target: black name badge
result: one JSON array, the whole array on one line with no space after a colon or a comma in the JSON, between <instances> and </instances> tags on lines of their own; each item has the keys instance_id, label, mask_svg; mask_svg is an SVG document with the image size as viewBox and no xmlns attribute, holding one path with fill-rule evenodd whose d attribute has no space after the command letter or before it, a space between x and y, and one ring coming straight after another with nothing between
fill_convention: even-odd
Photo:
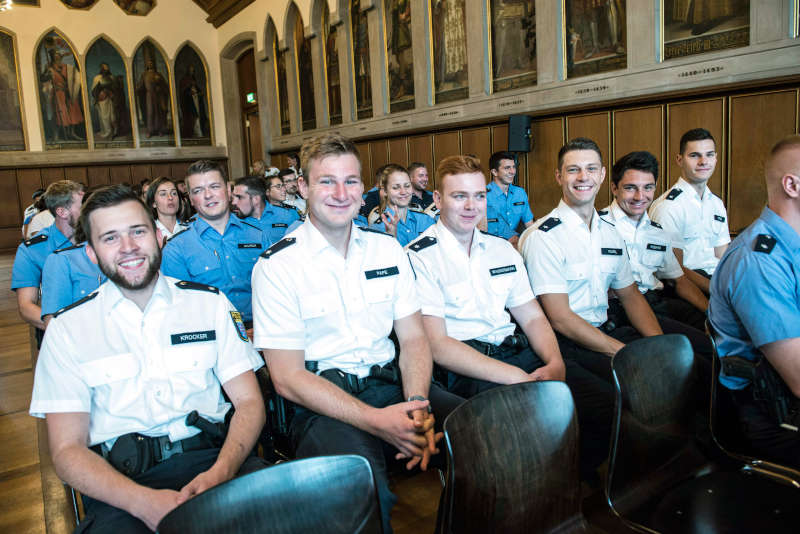
<instances>
[{"instance_id":1,"label":"black name badge","mask_svg":"<svg viewBox=\"0 0 800 534\"><path fill-rule=\"evenodd\" d=\"M714 215L714 219L717 221L721 222L725 222L725 217L718 215Z\"/></svg>"},{"instance_id":2,"label":"black name badge","mask_svg":"<svg viewBox=\"0 0 800 534\"><path fill-rule=\"evenodd\" d=\"M651 244L647 244L647 250L660 251L666 251L666 247L665 245L661 245L655 244L649 243Z\"/></svg>"},{"instance_id":3,"label":"black name badge","mask_svg":"<svg viewBox=\"0 0 800 534\"><path fill-rule=\"evenodd\" d=\"M392 276L399 274L399 270L397 266L394 266L385 268L366 271L365 272L366 279L369 280L377 278Z\"/></svg>"},{"instance_id":4,"label":"black name badge","mask_svg":"<svg viewBox=\"0 0 800 534\"><path fill-rule=\"evenodd\" d=\"M272 228L286 228L288 225L285 223L273 223L272 226Z\"/></svg>"},{"instance_id":5,"label":"black name badge","mask_svg":"<svg viewBox=\"0 0 800 534\"><path fill-rule=\"evenodd\" d=\"M210 330L208 331L204 331L180 333L171 335L171 344L176 345L188 343L211 341L216 340L216 330Z\"/></svg>"},{"instance_id":6,"label":"black name badge","mask_svg":"<svg viewBox=\"0 0 800 534\"><path fill-rule=\"evenodd\" d=\"M516 272L517 270L515 265L509 265L490 269L489 271L491 276L496 276L504 274Z\"/></svg>"},{"instance_id":7,"label":"black name badge","mask_svg":"<svg viewBox=\"0 0 800 534\"><path fill-rule=\"evenodd\" d=\"M498 219L496 218L488 218L487 221L487 223L494 223L498 222Z\"/></svg>"},{"instance_id":8,"label":"black name badge","mask_svg":"<svg viewBox=\"0 0 800 534\"><path fill-rule=\"evenodd\" d=\"M525 202L524 201L520 201L518 202L514 202L513 205L516 206L520 206L525 204Z\"/></svg>"},{"instance_id":9,"label":"black name badge","mask_svg":"<svg viewBox=\"0 0 800 534\"><path fill-rule=\"evenodd\" d=\"M601 248L601 253L602 255L606 255L621 256L622 254L622 249L620 248Z\"/></svg>"},{"instance_id":10,"label":"black name badge","mask_svg":"<svg viewBox=\"0 0 800 534\"><path fill-rule=\"evenodd\" d=\"M260 249L262 248L260 243L239 243L238 246L239 249Z\"/></svg>"}]
</instances>

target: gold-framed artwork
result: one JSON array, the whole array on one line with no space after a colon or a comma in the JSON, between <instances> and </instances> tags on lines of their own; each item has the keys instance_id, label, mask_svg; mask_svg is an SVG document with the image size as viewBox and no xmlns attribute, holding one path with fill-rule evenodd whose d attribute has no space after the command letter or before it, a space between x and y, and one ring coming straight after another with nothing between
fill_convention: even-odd
<instances>
[{"instance_id":1,"label":"gold-framed artwork","mask_svg":"<svg viewBox=\"0 0 800 534\"><path fill-rule=\"evenodd\" d=\"M60 0L62 4L69 8L74 9L87 10L91 8L96 4L98 0Z\"/></svg>"},{"instance_id":2,"label":"gold-framed artwork","mask_svg":"<svg viewBox=\"0 0 800 534\"><path fill-rule=\"evenodd\" d=\"M468 81L467 35L466 26L466 5L465 0L429 0L433 59L434 101L439 103L465 99L469 96Z\"/></svg>"},{"instance_id":3,"label":"gold-framed artwork","mask_svg":"<svg viewBox=\"0 0 800 534\"><path fill-rule=\"evenodd\" d=\"M326 83L329 119L330 125L337 125L342 123L342 106L341 83L339 68L338 38L340 25L332 25L330 19L330 12L326 2L323 9L323 19L322 23L326 76Z\"/></svg>"},{"instance_id":4,"label":"gold-framed artwork","mask_svg":"<svg viewBox=\"0 0 800 534\"><path fill-rule=\"evenodd\" d=\"M181 146L207 146L212 144L212 125L210 109L210 94L206 64L200 54L190 43L185 43L176 55L174 71L174 86L176 90L178 123L181 142Z\"/></svg>"},{"instance_id":5,"label":"gold-framed artwork","mask_svg":"<svg viewBox=\"0 0 800 534\"><path fill-rule=\"evenodd\" d=\"M490 0L491 64L493 93L536 84L537 65L536 60L536 35L535 0Z\"/></svg>"},{"instance_id":6,"label":"gold-framed artwork","mask_svg":"<svg viewBox=\"0 0 800 534\"><path fill-rule=\"evenodd\" d=\"M661 0L662 26L662 56L664 60L711 52L724 49L748 46L750 41L750 0Z\"/></svg>"},{"instance_id":7,"label":"gold-framed artwork","mask_svg":"<svg viewBox=\"0 0 800 534\"><path fill-rule=\"evenodd\" d=\"M355 92L356 112L357 120L371 118L373 113L372 107L371 74L369 42L369 29L367 12L361 10L361 0L350 0L350 12L353 53L353 73Z\"/></svg>"},{"instance_id":8,"label":"gold-framed artwork","mask_svg":"<svg viewBox=\"0 0 800 534\"><path fill-rule=\"evenodd\" d=\"M24 124L23 108L21 98L21 85L19 64L14 35L0 28L0 151L26 151L26 138Z\"/></svg>"},{"instance_id":9,"label":"gold-framed artwork","mask_svg":"<svg viewBox=\"0 0 800 534\"><path fill-rule=\"evenodd\" d=\"M94 148L130 148L134 146L131 115L127 67L122 55L116 46L105 37L101 35L89 47L84 58L90 124L93 134Z\"/></svg>"},{"instance_id":10,"label":"gold-framed artwork","mask_svg":"<svg viewBox=\"0 0 800 534\"><path fill-rule=\"evenodd\" d=\"M146 38L138 47L133 57L133 79L135 94L136 125L138 129L140 147L175 146L175 132L173 120L169 65L163 52L150 38Z\"/></svg>"},{"instance_id":11,"label":"gold-framed artwork","mask_svg":"<svg viewBox=\"0 0 800 534\"><path fill-rule=\"evenodd\" d=\"M413 109L415 104L412 36L411 23L411 0L383 0L383 10L387 57L386 63L389 97L390 113Z\"/></svg>"},{"instance_id":12,"label":"gold-framed artwork","mask_svg":"<svg viewBox=\"0 0 800 534\"><path fill-rule=\"evenodd\" d=\"M303 20L298 10L295 10L295 15L293 33L293 45L296 69L298 93L300 105L301 125L302 130L312 130L316 128L316 116L314 90L314 78L310 39L305 37Z\"/></svg>"},{"instance_id":13,"label":"gold-framed artwork","mask_svg":"<svg viewBox=\"0 0 800 534\"><path fill-rule=\"evenodd\" d=\"M626 0L565 0L562 5L563 25L563 46L565 54L566 77L572 78L627 68Z\"/></svg>"},{"instance_id":14,"label":"gold-framed artwork","mask_svg":"<svg viewBox=\"0 0 800 534\"><path fill-rule=\"evenodd\" d=\"M146 16L151 12L156 5L156 0L114 0L114 3L122 9L126 14L131 15Z\"/></svg>"}]
</instances>

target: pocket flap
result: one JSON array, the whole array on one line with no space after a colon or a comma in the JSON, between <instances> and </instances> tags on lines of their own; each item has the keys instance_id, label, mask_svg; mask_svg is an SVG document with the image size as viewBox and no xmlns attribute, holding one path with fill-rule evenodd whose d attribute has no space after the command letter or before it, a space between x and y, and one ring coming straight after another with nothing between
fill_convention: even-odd
<instances>
[{"instance_id":1,"label":"pocket flap","mask_svg":"<svg viewBox=\"0 0 800 534\"><path fill-rule=\"evenodd\" d=\"M123 353L86 362L80 365L81 371L87 383L90 387L94 387L134 377L139 373L140 367L138 360L132 353Z\"/></svg>"}]
</instances>

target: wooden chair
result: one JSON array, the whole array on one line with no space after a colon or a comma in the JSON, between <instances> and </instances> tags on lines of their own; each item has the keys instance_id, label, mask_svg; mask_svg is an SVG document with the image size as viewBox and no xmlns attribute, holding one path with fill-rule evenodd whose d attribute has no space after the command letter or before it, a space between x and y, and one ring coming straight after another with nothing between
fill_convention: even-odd
<instances>
[{"instance_id":1,"label":"wooden chair","mask_svg":"<svg viewBox=\"0 0 800 534\"><path fill-rule=\"evenodd\" d=\"M800 521L800 491L784 476L765 469L744 465L737 469L723 469L709 461L697 446L692 430L693 396L693 355L691 345L683 335L666 335L641 339L627 345L615 355L612 361L617 397L606 491L609 507L630 527L643 532L681 533L766 532L776 533L795 532Z\"/></svg>"},{"instance_id":2,"label":"wooden chair","mask_svg":"<svg viewBox=\"0 0 800 534\"><path fill-rule=\"evenodd\" d=\"M578 431L574 403L568 387L562 382L530 382L509 386L502 386L479 394L464 403L450 414L444 424L448 461L444 497L437 530L441 533L476 533L589 532L581 510L580 487L578 469Z\"/></svg>"},{"instance_id":3,"label":"wooden chair","mask_svg":"<svg viewBox=\"0 0 800 534\"><path fill-rule=\"evenodd\" d=\"M340 534L369 533L382 533L380 511L372 471L366 459L353 455L343 455L311 458L283 463L234 479L198 495L169 513L157 527L160 534L210 534L214 533L239 534L253 533L286 534L302 532Z\"/></svg>"}]
</instances>

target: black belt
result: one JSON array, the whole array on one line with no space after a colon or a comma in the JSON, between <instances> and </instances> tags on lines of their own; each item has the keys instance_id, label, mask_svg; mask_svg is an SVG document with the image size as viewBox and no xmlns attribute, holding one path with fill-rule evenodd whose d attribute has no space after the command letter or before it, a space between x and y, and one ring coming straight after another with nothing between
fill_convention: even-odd
<instances>
[{"instance_id":1,"label":"black belt","mask_svg":"<svg viewBox=\"0 0 800 534\"><path fill-rule=\"evenodd\" d=\"M377 365L371 366L368 377L359 378L356 374L347 373L339 369L334 368L323 371L319 375L351 394L359 394L372 385L381 384L400 384L400 375L396 365L396 358L383 366ZM306 361L305 366L307 370L316 373L318 368L318 361Z\"/></svg>"},{"instance_id":2,"label":"black belt","mask_svg":"<svg viewBox=\"0 0 800 534\"><path fill-rule=\"evenodd\" d=\"M216 448L206 433L202 432L196 435L174 442L170 441L169 436L146 436L136 433L125 434L116 439L115 446L110 449L104 444L93 445L90 449L104 458L119 471L128 476L133 476L145 471L151 467L168 459L173 455L196 450L202 450Z\"/></svg>"}]
</instances>

